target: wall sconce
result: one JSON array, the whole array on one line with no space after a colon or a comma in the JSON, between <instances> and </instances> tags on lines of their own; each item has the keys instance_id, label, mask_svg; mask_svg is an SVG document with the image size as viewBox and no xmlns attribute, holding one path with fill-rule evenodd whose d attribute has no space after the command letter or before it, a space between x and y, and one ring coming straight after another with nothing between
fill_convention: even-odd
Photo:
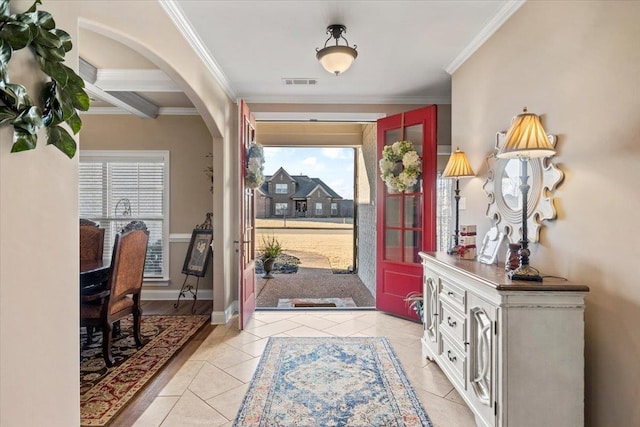
<instances>
[{"instance_id":1,"label":"wall sconce","mask_svg":"<svg viewBox=\"0 0 640 427\"><path fill-rule=\"evenodd\" d=\"M542 158L554 155L555 151L542 125L538 115L528 112L525 106L523 112L515 117L506 135L504 144L497 155L498 158L509 159L519 159L521 163L521 183L520 188L522 195L522 231L521 248L519 252L520 264L518 268L509 272L509 277L514 280L522 280L543 282L538 270L529 265L529 258L530 252L528 248L527 223L528 208L527 200L530 187L528 183L528 160L534 158Z\"/></svg>"},{"instance_id":2,"label":"wall sconce","mask_svg":"<svg viewBox=\"0 0 640 427\"><path fill-rule=\"evenodd\" d=\"M446 178L455 178L456 183L455 192L455 225L454 246L447 251L450 254L454 254L458 252L459 246L459 201L460 199L459 178L476 176L475 175L464 152L460 151L458 146L455 152L451 154L448 162L442 176Z\"/></svg>"},{"instance_id":3,"label":"wall sconce","mask_svg":"<svg viewBox=\"0 0 640 427\"><path fill-rule=\"evenodd\" d=\"M346 71L350 67L357 56L356 45L350 47L346 38L344 38L343 33L346 33L346 26L342 25L329 25L326 32L330 35L322 49L316 48L317 53L316 57L327 71L337 76ZM333 37L335 40L335 45L327 46L327 44ZM340 38L345 41L346 45L339 45Z\"/></svg>"}]
</instances>

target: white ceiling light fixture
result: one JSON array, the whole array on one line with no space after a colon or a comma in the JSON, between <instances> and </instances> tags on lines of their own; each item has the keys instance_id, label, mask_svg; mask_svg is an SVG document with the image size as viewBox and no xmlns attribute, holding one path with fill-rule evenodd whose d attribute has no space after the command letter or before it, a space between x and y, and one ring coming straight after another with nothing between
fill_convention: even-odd
<instances>
[{"instance_id":1,"label":"white ceiling light fixture","mask_svg":"<svg viewBox=\"0 0 640 427\"><path fill-rule=\"evenodd\" d=\"M316 48L317 53L316 57L327 71L337 76L346 71L350 67L357 56L357 45L350 47L346 38L344 38L343 33L346 33L346 26L334 24L336 25L329 25L326 32L330 35L322 49ZM336 45L326 46L333 37ZM343 39L346 45L339 45L339 39Z\"/></svg>"}]
</instances>

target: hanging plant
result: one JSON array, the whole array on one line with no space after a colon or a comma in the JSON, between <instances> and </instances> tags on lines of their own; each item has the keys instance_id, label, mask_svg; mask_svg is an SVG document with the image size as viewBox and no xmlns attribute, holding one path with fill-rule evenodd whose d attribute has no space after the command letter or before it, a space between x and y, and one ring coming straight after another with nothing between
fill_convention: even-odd
<instances>
[{"instance_id":1,"label":"hanging plant","mask_svg":"<svg viewBox=\"0 0 640 427\"><path fill-rule=\"evenodd\" d=\"M245 170L245 187L253 189L260 187L263 183L265 178L263 173L264 167L264 155L263 148L260 144L253 142L247 150L246 161L247 164Z\"/></svg>"},{"instance_id":2,"label":"hanging plant","mask_svg":"<svg viewBox=\"0 0 640 427\"><path fill-rule=\"evenodd\" d=\"M14 134L11 152L17 152L34 149L37 142L37 131L44 126L47 132L47 143L55 146L70 158L74 158L77 148L75 140L61 124L66 123L74 134L78 133L83 125L77 111L88 111L90 104L89 97L84 89L84 81L75 71L63 64L66 52L70 51L72 47L71 37L68 33L55 27L55 21L50 13L36 10L36 6L42 4L41 0L37 0L25 13L9 14L9 0L0 0L0 125L9 124L13 126ZM8 67L13 52L28 47L33 52L40 69L51 79L43 84L38 97L40 104L36 105L24 86L10 82Z\"/></svg>"},{"instance_id":3,"label":"hanging plant","mask_svg":"<svg viewBox=\"0 0 640 427\"><path fill-rule=\"evenodd\" d=\"M421 173L421 160L410 141L396 141L392 145L388 145L383 148L382 154L382 158L379 162L379 166L381 174L381 178L385 183L388 189L394 192L411 192L413 188L417 183Z\"/></svg>"}]
</instances>

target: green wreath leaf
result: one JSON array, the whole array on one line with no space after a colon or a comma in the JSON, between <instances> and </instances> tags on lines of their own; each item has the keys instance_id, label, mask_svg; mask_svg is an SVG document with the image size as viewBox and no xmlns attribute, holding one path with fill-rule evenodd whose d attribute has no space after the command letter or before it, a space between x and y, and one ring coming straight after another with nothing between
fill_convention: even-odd
<instances>
[{"instance_id":1,"label":"green wreath leaf","mask_svg":"<svg viewBox=\"0 0 640 427\"><path fill-rule=\"evenodd\" d=\"M48 140L46 144L55 146L64 153L70 158L73 158L76 152L77 148L76 142L73 138L65 129L60 126L52 126L47 129Z\"/></svg>"},{"instance_id":2,"label":"green wreath leaf","mask_svg":"<svg viewBox=\"0 0 640 427\"><path fill-rule=\"evenodd\" d=\"M11 59L12 53L12 49L10 43L6 41L2 38L0 38L0 63L4 65L4 64L8 64L9 60Z\"/></svg>"},{"instance_id":3,"label":"green wreath leaf","mask_svg":"<svg viewBox=\"0 0 640 427\"><path fill-rule=\"evenodd\" d=\"M12 110L8 107L0 107L0 126L6 123L11 122L17 117L17 114Z\"/></svg>"},{"instance_id":4,"label":"green wreath leaf","mask_svg":"<svg viewBox=\"0 0 640 427\"><path fill-rule=\"evenodd\" d=\"M78 114L74 113L66 122L70 127L74 134L77 134L80 130L82 126L82 121Z\"/></svg>"},{"instance_id":5,"label":"green wreath leaf","mask_svg":"<svg viewBox=\"0 0 640 427\"><path fill-rule=\"evenodd\" d=\"M0 3L0 20L2 20L10 15L9 4L9 0L1 0Z\"/></svg>"},{"instance_id":6,"label":"green wreath leaf","mask_svg":"<svg viewBox=\"0 0 640 427\"><path fill-rule=\"evenodd\" d=\"M2 29L3 33L3 39L10 45L13 50L17 50L27 47L32 40L31 27L27 24L17 21L5 23Z\"/></svg>"},{"instance_id":7,"label":"green wreath leaf","mask_svg":"<svg viewBox=\"0 0 640 427\"><path fill-rule=\"evenodd\" d=\"M18 152L36 148L38 129L44 126L47 130L47 144L55 146L72 159L78 149L72 135L60 125L65 122L75 135L80 131L83 123L77 111L87 111L90 106L90 99L84 88L84 81L74 70L64 65L65 54L71 50L73 46L71 37L66 31L55 28L55 20L49 12L37 10L37 6L42 4L42 0L35 0L31 7L23 13L11 15L9 6L10 0L0 0L0 125L11 124L14 129L14 141L11 151ZM40 92L41 109L33 102L23 85L9 83L8 64L12 57L13 51L27 47L31 48L42 71L52 79L44 83Z\"/></svg>"},{"instance_id":8,"label":"green wreath leaf","mask_svg":"<svg viewBox=\"0 0 640 427\"><path fill-rule=\"evenodd\" d=\"M24 151L33 149L36 147L37 139L37 134L31 134L24 130L19 128L15 128L14 133L14 143L11 150L12 153Z\"/></svg>"}]
</instances>

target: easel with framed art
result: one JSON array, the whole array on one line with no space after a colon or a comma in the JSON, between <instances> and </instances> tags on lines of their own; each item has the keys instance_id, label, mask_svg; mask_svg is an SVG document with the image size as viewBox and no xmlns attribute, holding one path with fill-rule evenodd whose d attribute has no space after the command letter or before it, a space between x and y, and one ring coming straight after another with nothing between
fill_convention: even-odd
<instances>
[{"instance_id":1,"label":"easel with framed art","mask_svg":"<svg viewBox=\"0 0 640 427\"><path fill-rule=\"evenodd\" d=\"M212 213L207 213L205 221L193 229L188 249L185 258L182 271L185 276L177 301L174 305L174 309L178 309L181 298L186 297L187 293L191 294L193 298L192 313L195 313L195 307L200 278L205 276L209 259L209 255L212 251L211 246L213 236L212 223L211 221ZM196 277L195 287L187 282L190 277Z\"/></svg>"}]
</instances>

